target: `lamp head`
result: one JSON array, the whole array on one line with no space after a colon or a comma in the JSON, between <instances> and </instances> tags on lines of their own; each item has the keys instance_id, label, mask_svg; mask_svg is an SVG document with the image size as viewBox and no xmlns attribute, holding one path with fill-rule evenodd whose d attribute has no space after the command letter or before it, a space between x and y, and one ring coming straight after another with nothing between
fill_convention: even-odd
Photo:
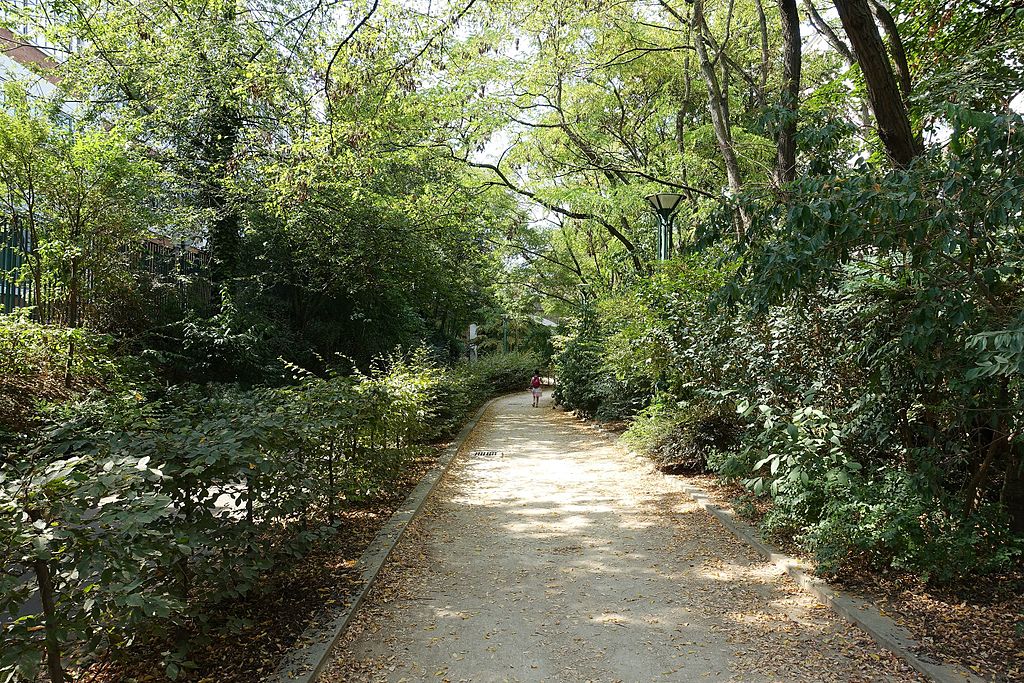
<instances>
[{"instance_id":1,"label":"lamp head","mask_svg":"<svg viewBox=\"0 0 1024 683\"><path fill-rule=\"evenodd\" d=\"M658 214L666 218L670 216L674 213L683 197L681 194L671 193L659 193L648 195L646 198L651 205Z\"/></svg>"}]
</instances>

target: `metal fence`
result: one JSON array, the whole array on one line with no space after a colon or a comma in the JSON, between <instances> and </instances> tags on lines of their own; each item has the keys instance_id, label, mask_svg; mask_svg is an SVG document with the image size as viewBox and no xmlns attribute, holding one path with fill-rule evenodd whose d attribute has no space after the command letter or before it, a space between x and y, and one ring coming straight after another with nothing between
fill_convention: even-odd
<instances>
[{"instance_id":1,"label":"metal fence","mask_svg":"<svg viewBox=\"0 0 1024 683\"><path fill-rule=\"evenodd\" d=\"M159 238L149 238L122 251L134 288L145 290L147 303L155 307L202 308L209 306L212 300L212 289L209 278L210 256L197 248ZM42 323L67 324L69 295L67 287L50 277L42 277L37 284L32 274L34 248L30 232L16 224L0 227L0 310L8 314L19 308L34 307L33 317ZM87 269L81 276L78 297L79 320L87 324L104 324L102 317L105 302L97 289L95 274Z\"/></svg>"},{"instance_id":2,"label":"metal fence","mask_svg":"<svg viewBox=\"0 0 1024 683\"><path fill-rule=\"evenodd\" d=\"M32 287L28 284L21 281L16 277L24 268L26 255L30 252L30 243L28 231L12 227L5 230L0 241L0 301L4 312L10 312L19 307L32 306Z\"/></svg>"}]
</instances>

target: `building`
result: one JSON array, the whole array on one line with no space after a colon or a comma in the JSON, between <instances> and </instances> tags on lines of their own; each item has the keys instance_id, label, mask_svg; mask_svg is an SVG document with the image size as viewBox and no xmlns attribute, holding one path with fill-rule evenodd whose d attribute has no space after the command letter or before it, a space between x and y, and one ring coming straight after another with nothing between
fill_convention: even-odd
<instances>
[{"instance_id":1,"label":"building","mask_svg":"<svg viewBox=\"0 0 1024 683\"><path fill-rule=\"evenodd\" d=\"M44 16L41 11L41 0L11 0L0 7L0 80L5 82L17 79L29 82L33 92L43 96L52 95L59 80L52 70L65 52L50 42L38 29L37 19ZM77 50L79 45L76 39L70 49Z\"/></svg>"}]
</instances>

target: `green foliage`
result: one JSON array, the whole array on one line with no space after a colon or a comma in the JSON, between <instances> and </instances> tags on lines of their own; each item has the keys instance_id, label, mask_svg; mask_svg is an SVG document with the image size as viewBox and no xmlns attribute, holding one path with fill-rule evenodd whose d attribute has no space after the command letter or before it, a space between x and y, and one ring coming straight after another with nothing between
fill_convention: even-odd
<instances>
[{"instance_id":1,"label":"green foliage","mask_svg":"<svg viewBox=\"0 0 1024 683\"><path fill-rule=\"evenodd\" d=\"M254 383L265 382L278 382L285 376L283 358L291 362L315 360L311 354L296 352L294 337L278 323L252 308L240 309L233 298L224 294L219 311L209 316L190 312L182 319L149 332L147 347L141 355L158 367L163 375L178 381L209 381Z\"/></svg>"},{"instance_id":2,"label":"green foliage","mask_svg":"<svg viewBox=\"0 0 1024 683\"><path fill-rule=\"evenodd\" d=\"M244 7L224 2L90 1L18 8L10 27L37 32L66 53L48 77L60 83L42 104L23 88L7 87L0 137L0 202L11 221L40 231L21 271L9 275L43 292L56 287L66 323L83 324L133 338L138 348L157 351L179 381L185 369L209 379L276 380L279 357L311 368L318 357L342 353L366 369L372 358L394 348L430 344L451 360L464 353L463 336L478 309L494 303L490 287L500 269L495 239L523 221L523 212L506 192L481 190L481 175L436 144L423 125L451 104L451 95L418 85L432 66L405 59L428 49L435 38L417 12L394 2L375 3L363 30L343 41L349 8L327 4L306 8L276 1ZM174 244L198 245L208 254L216 297L188 297L184 273L176 272L160 283L178 294L176 307L149 300L156 278L128 257L149 233ZM88 281L90 297L72 295ZM393 71L402 78L373 77Z\"/></svg>"},{"instance_id":3,"label":"green foliage","mask_svg":"<svg viewBox=\"0 0 1024 683\"><path fill-rule=\"evenodd\" d=\"M24 309L12 314L0 314L0 377L7 379L62 375L70 368L71 375L85 384L100 382L116 373L118 367L112 357L112 340L109 336L91 333L86 330L39 324L31 321L30 316L31 311ZM73 341L76 352L70 359L67 352Z\"/></svg>"},{"instance_id":4,"label":"green foliage","mask_svg":"<svg viewBox=\"0 0 1024 683\"><path fill-rule=\"evenodd\" d=\"M603 296L594 310L585 310L576 325L558 341L562 348L555 359L560 371L559 397L568 408L613 419L631 416L654 399L659 391L668 391L682 400L697 396L697 382L719 376L725 369L711 351L718 344L728 344L731 337L728 321L712 318L702 322L710 296L724 284L735 267L729 263L722 265L717 262L721 254L707 253L664 264L651 278L637 281L629 288Z\"/></svg>"},{"instance_id":5,"label":"green foliage","mask_svg":"<svg viewBox=\"0 0 1024 683\"><path fill-rule=\"evenodd\" d=\"M808 528L805 517L793 513L786 506L776 506L769 514L767 528L807 529L799 540L807 547L814 549L822 572L830 575L851 566L865 566L882 570L890 568L915 574L924 580L942 582L964 579L979 572L999 571L1020 561L1024 548L1021 538L1009 532L1005 514L993 509L966 517L946 507L922 478L904 471L890 470L859 478L853 486L832 492L818 522Z\"/></svg>"},{"instance_id":6,"label":"green foliage","mask_svg":"<svg viewBox=\"0 0 1024 683\"><path fill-rule=\"evenodd\" d=\"M948 109L954 130L949 149L922 155L910 169L827 166L794 182L789 204L751 202L751 229L732 254L705 249L702 256L665 265L650 280L602 297L598 316L565 347L590 351L559 357L564 395L590 396L607 383L637 387L651 406L637 415L626 438L656 459L698 465L701 451L714 469L774 503L764 523L767 533L794 538L818 556L823 571L838 572L857 564L911 571L938 582L1010 566L1020 561L1021 454L1019 416L1024 403L1021 381L1021 244L1019 239L1024 141L1020 117ZM706 448L716 415L739 426L737 448ZM709 242L731 231L736 216L726 207L702 227Z\"/></svg>"},{"instance_id":7,"label":"green foliage","mask_svg":"<svg viewBox=\"0 0 1024 683\"><path fill-rule=\"evenodd\" d=\"M542 359L538 354L530 352L519 352L506 354L493 354L480 357L476 362L460 365L458 375L470 385L482 385L482 395L492 395L526 389L535 370L545 370Z\"/></svg>"},{"instance_id":8,"label":"green foliage","mask_svg":"<svg viewBox=\"0 0 1024 683\"><path fill-rule=\"evenodd\" d=\"M454 434L471 410L490 396L517 391L525 391L535 369L544 369L539 355L528 352L515 352L507 354L495 354L482 356L474 362L460 361L452 372L443 379L436 398L432 437L441 438Z\"/></svg>"},{"instance_id":9,"label":"green foliage","mask_svg":"<svg viewBox=\"0 0 1024 683\"><path fill-rule=\"evenodd\" d=\"M410 458L423 454L423 444L451 434L474 406L493 393L524 388L538 358L528 354L489 357L451 371L432 362L426 348L409 354L395 353L376 359L368 373L316 375L292 366L293 384L281 388L189 385L151 392L121 391L52 407L47 426L32 442L24 442L0 471L0 539L3 561L0 577L0 610L17 616L36 589L34 561L42 561L52 579L59 621L50 624L32 610L17 617L3 633L0 672L32 678L46 637L56 637L67 661L105 651L118 651L146 638L180 638L168 656L168 667L188 667L188 650L205 642L212 616L228 602L261 591L266 572L303 556L314 542L334 532L338 509L385 496Z\"/></svg>"},{"instance_id":10,"label":"green foliage","mask_svg":"<svg viewBox=\"0 0 1024 683\"><path fill-rule=\"evenodd\" d=\"M132 364L117 360L114 340L107 336L80 329L73 329L31 322L28 308L12 314L0 314L0 448L4 448L16 432L29 430L43 403L47 401L59 401L85 390L124 384L131 371L139 371Z\"/></svg>"},{"instance_id":11,"label":"green foliage","mask_svg":"<svg viewBox=\"0 0 1024 683\"><path fill-rule=\"evenodd\" d=\"M708 401L698 401L689 403L668 404L656 402L636 414L623 438L626 443L638 452L653 459L660 469L671 473L694 472L705 472L720 466L721 460L734 456L739 442L740 433L737 419L727 405Z\"/></svg>"},{"instance_id":12,"label":"green foliage","mask_svg":"<svg viewBox=\"0 0 1024 683\"><path fill-rule=\"evenodd\" d=\"M589 415L597 414L603 406L611 405L618 399L618 383L603 368L599 339L590 323L593 317L585 317L568 336L555 339L557 352L553 360L557 368L559 383L555 390L555 400L567 408Z\"/></svg>"},{"instance_id":13,"label":"green foliage","mask_svg":"<svg viewBox=\"0 0 1024 683\"><path fill-rule=\"evenodd\" d=\"M33 304L48 310L47 316L75 328L88 319L95 321L101 303L117 299L129 283L129 256L156 222L148 201L155 187L155 167L130 144L123 129L67 129L57 103L36 104L25 89L8 83L0 98L5 106L0 112L0 206L3 210L2 232L27 235L23 266L16 271L0 273L1 277L30 291Z\"/></svg>"},{"instance_id":14,"label":"green foliage","mask_svg":"<svg viewBox=\"0 0 1024 683\"><path fill-rule=\"evenodd\" d=\"M1021 218L1024 208L1024 122L1005 106L1022 92L1020 10L944 0L892 0L907 55L910 117L923 150L910 165L895 167L881 154L861 72L825 49L804 50L796 181L779 185L773 177L774 136L788 109L778 103L780 34L773 5L751 2L705 3L706 28L696 37L687 3L638 10L629 2L489 3L460 10L381 1L354 27L347 6L181 0L48 2L43 32L56 43L89 38L56 66L61 81L54 101L42 109L10 89L0 128L0 185L7 216L49 231L17 278L73 291L86 270L114 289L132 284L121 257L149 218L170 235L209 247L219 296L209 305L152 316L132 329L169 378L274 383L277 388L176 387L145 397L123 392L71 408L4 477L17 568L36 554L54 567L71 632L122 646L135 630L178 627L194 593L213 603L252 588L268 562L300 552L338 505L379 494L419 442L451 433L471 407L495 391L518 389L551 352L538 310L564 321L553 344L562 404L600 418L633 418L628 439L664 462L712 468L773 502L766 529L798 539L831 572L862 562L942 579L1017 563L1024 530L1024 314ZM54 376L62 362L88 378L87 358L106 355L87 338L50 342L22 330L18 366ZM671 261L653 266L654 233L645 194L680 190ZM464 354L462 334L470 321L482 325L484 352L496 350L506 331L515 353L442 372L441 364ZM61 101L81 101L81 126L66 132L57 113ZM711 45L719 68L700 69L694 39ZM36 652L40 632L22 630L11 652ZM212 495L233 486L233 512L218 516ZM328 367L339 352L357 369L332 375ZM432 350L404 357L389 350L422 346ZM489 142L514 141L497 160ZM94 591L100 597L87 609L75 600ZM730 153L739 178L725 177ZM69 322L80 323L67 295Z\"/></svg>"}]
</instances>

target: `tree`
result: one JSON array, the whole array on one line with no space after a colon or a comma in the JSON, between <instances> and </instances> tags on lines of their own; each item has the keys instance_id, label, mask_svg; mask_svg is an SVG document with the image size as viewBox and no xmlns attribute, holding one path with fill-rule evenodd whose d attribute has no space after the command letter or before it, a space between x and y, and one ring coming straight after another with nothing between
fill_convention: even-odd
<instances>
[{"instance_id":1,"label":"tree","mask_svg":"<svg viewBox=\"0 0 1024 683\"><path fill-rule=\"evenodd\" d=\"M777 152L775 172L776 182L781 185L794 180L796 176L796 152L797 114L799 105L802 55L800 24L796 0L778 0L784 46L781 103L782 119L776 138Z\"/></svg>"},{"instance_id":2,"label":"tree","mask_svg":"<svg viewBox=\"0 0 1024 683\"><path fill-rule=\"evenodd\" d=\"M31 110L24 90L9 85L5 88L3 99L10 111L0 111L0 187L3 191L1 195L9 229L13 238L24 230L30 246L40 243L40 220L39 194L44 186L42 155L44 145L51 133L46 119ZM31 282L32 300L37 307L36 316L41 314L39 306L43 296L43 255L38 249L28 249L28 277L23 273L3 273L4 277L14 280L26 279Z\"/></svg>"},{"instance_id":3,"label":"tree","mask_svg":"<svg viewBox=\"0 0 1024 683\"><path fill-rule=\"evenodd\" d=\"M712 123L725 166L731 192L738 196L744 188L737 159L733 144L730 120L728 114L728 91L723 92L708 52L709 30L705 19L703 0L694 0L691 19L694 35L694 45L700 67L708 92L708 106ZM745 216L738 230L738 235L741 239L747 220Z\"/></svg>"},{"instance_id":4,"label":"tree","mask_svg":"<svg viewBox=\"0 0 1024 683\"><path fill-rule=\"evenodd\" d=\"M867 85L868 94L878 127L879 136L893 162L901 166L907 166L920 152L910 121L906 106L876 24L869 0L835 0L835 5Z\"/></svg>"},{"instance_id":5,"label":"tree","mask_svg":"<svg viewBox=\"0 0 1024 683\"><path fill-rule=\"evenodd\" d=\"M289 24L282 15L288 8L274 3L246 5L237 0L154 2L95 2L91 0L67 0L54 7L47 30L60 44L82 39L82 48L59 66L62 89L87 105L83 114L130 125L174 175L180 199L189 198L212 260L212 275L217 284L232 289L240 268L242 232L248 200L236 192L236 185L282 134L287 118L307 113L310 105L298 81L300 70L288 68L291 61L309 67L315 34L304 40L304 30L321 28L326 9L305 10Z\"/></svg>"},{"instance_id":6,"label":"tree","mask_svg":"<svg viewBox=\"0 0 1024 683\"><path fill-rule=\"evenodd\" d=\"M29 237L27 278L32 284L36 315L50 317L74 328L84 324L86 307L122 289L128 277L130 255L137 250L148 229L155 228L155 214L146 203L156 195L152 165L139 156L119 130L69 129L60 122L65 116L57 103L33 107L25 92L9 86L5 97L13 112L0 114L0 185L8 213L16 219L15 227L24 225Z\"/></svg>"}]
</instances>

